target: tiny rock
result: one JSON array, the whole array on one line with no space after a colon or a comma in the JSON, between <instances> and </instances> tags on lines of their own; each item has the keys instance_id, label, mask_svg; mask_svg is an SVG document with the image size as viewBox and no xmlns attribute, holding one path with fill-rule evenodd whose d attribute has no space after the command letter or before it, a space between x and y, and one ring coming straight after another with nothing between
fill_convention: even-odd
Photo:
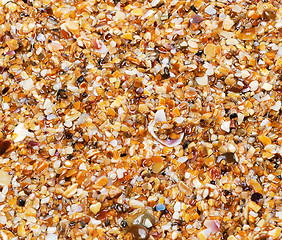
<instances>
[{"instance_id":1,"label":"tiny rock","mask_svg":"<svg viewBox=\"0 0 282 240\"><path fill-rule=\"evenodd\" d=\"M12 176L7 173L7 172L2 169L0 169L0 186L6 186L10 184L12 177Z\"/></svg>"},{"instance_id":2,"label":"tiny rock","mask_svg":"<svg viewBox=\"0 0 282 240\"><path fill-rule=\"evenodd\" d=\"M90 208L91 212L96 215L100 210L101 208L101 203L99 202L96 203L91 205Z\"/></svg>"},{"instance_id":3,"label":"tiny rock","mask_svg":"<svg viewBox=\"0 0 282 240\"><path fill-rule=\"evenodd\" d=\"M70 21L70 20L66 22L66 26L68 30L73 32L79 30L79 22L77 21Z\"/></svg>"},{"instance_id":4,"label":"tiny rock","mask_svg":"<svg viewBox=\"0 0 282 240\"><path fill-rule=\"evenodd\" d=\"M13 51L18 49L19 47L18 43L15 39L11 39L7 41L7 46L8 44L9 49Z\"/></svg>"}]
</instances>

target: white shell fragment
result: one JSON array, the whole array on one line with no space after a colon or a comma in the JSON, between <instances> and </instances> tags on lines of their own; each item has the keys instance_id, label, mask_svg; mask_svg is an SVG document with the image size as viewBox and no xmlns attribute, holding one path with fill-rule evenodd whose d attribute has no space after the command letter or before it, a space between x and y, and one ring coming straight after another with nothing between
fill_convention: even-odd
<instances>
[{"instance_id":1,"label":"white shell fragment","mask_svg":"<svg viewBox=\"0 0 282 240\"><path fill-rule=\"evenodd\" d=\"M164 110L163 109L159 110L158 110L155 115L155 119L149 123L148 130L149 132L152 136L154 138L159 142L164 145L169 147L173 147L178 145L181 143L184 136L184 133L181 133L179 139L169 139L163 140L159 139L157 135L156 135L154 131L154 127L155 123L159 121L160 122L167 122Z\"/></svg>"}]
</instances>

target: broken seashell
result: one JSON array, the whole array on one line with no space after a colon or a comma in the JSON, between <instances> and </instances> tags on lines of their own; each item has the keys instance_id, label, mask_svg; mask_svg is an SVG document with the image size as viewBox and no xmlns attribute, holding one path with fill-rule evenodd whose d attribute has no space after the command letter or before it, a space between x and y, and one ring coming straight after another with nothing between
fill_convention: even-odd
<instances>
[{"instance_id":1,"label":"broken seashell","mask_svg":"<svg viewBox=\"0 0 282 240\"><path fill-rule=\"evenodd\" d=\"M164 145L169 147L173 147L178 145L181 144L182 140L184 136L184 133L181 133L179 138L177 139L168 139L168 138L164 140L159 139L155 132L154 131L154 127L155 123L159 121L160 122L167 122L164 110L162 109L161 109L157 111L155 115L155 119L153 121L152 120L148 126L148 130L149 132L152 136L154 138L159 142Z\"/></svg>"}]
</instances>

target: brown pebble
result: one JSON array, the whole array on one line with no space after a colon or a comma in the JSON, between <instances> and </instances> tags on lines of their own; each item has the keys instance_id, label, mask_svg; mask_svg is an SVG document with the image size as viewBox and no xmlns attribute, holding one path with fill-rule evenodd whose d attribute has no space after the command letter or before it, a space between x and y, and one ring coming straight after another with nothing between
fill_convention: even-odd
<instances>
[{"instance_id":1,"label":"brown pebble","mask_svg":"<svg viewBox=\"0 0 282 240\"><path fill-rule=\"evenodd\" d=\"M131 233L134 240L144 240L148 239L149 235L148 236L148 231L144 226L137 224L136 225L132 225L129 229L130 234Z\"/></svg>"},{"instance_id":2,"label":"brown pebble","mask_svg":"<svg viewBox=\"0 0 282 240\"><path fill-rule=\"evenodd\" d=\"M263 12L263 18L268 21L274 19L275 19L276 15L276 12L272 9L265 9Z\"/></svg>"}]
</instances>

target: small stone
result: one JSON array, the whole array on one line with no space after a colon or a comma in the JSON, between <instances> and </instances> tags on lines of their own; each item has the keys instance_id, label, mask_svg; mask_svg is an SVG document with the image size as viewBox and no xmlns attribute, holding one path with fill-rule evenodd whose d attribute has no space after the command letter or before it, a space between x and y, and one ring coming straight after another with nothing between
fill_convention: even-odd
<instances>
[{"instance_id":1,"label":"small stone","mask_svg":"<svg viewBox=\"0 0 282 240\"><path fill-rule=\"evenodd\" d=\"M226 41L226 44L229 45L235 45L239 44L239 41L236 39L232 38L228 38Z\"/></svg>"},{"instance_id":2,"label":"small stone","mask_svg":"<svg viewBox=\"0 0 282 240\"><path fill-rule=\"evenodd\" d=\"M260 135L259 137L258 135L258 138L264 146L266 146L272 143L271 139L268 137L264 135Z\"/></svg>"},{"instance_id":3,"label":"small stone","mask_svg":"<svg viewBox=\"0 0 282 240\"><path fill-rule=\"evenodd\" d=\"M124 20L126 16L124 15L126 14L120 11L117 11L115 15L115 19L116 21L123 20Z\"/></svg>"},{"instance_id":4,"label":"small stone","mask_svg":"<svg viewBox=\"0 0 282 240\"><path fill-rule=\"evenodd\" d=\"M114 198L115 198L121 195L122 194L122 190L121 189L114 186L112 186L108 189L108 193L111 199Z\"/></svg>"},{"instance_id":5,"label":"small stone","mask_svg":"<svg viewBox=\"0 0 282 240\"><path fill-rule=\"evenodd\" d=\"M272 89L272 85L268 83L264 83L262 86L262 90L263 89L267 91L273 90Z\"/></svg>"},{"instance_id":6,"label":"small stone","mask_svg":"<svg viewBox=\"0 0 282 240\"><path fill-rule=\"evenodd\" d=\"M215 54L216 46L212 43L210 43L206 45L204 49L204 53L209 57L211 58L215 57L216 53Z\"/></svg>"},{"instance_id":7,"label":"small stone","mask_svg":"<svg viewBox=\"0 0 282 240\"><path fill-rule=\"evenodd\" d=\"M281 235L282 228L280 227L276 227L276 228L268 232L269 235L275 239L278 239Z\"/></svg>"},{"instance_id":8,"label":"small stone","mask_svg":"<svg viewBox=\"0 0 282 240\"><path fill-rule=\"evenodd\" d=\"M126 34L122 34L121 37L122 38L130 40L134 39L132 37L132 33L124 33Z\"/></svg>"},{"instance_id":9,"label":"small stone","mask_svg":"<svg viewBox=\"0 0 282 240\"><path fill-rule=\"evenodd\" d=\"M7 41L7 44L10 50L14 51L18 49L19 47L18 43L15 39L11 39Z\"/></svg>"},{"instance_id":10,"label":"small stone","mask_svg":"<svg viewBox=\"0 0 282 240\"><path fill-rule=\"evenodd\" d=\"M256 91L258 89L258 85L259 87L258 81L253 81L249 84L249 88L250 87L252 91Z\"/></svg>"},{"instance_id":11,"label":"small stone","mask_svg":"<svg viewBox=\"0 0 282 240\"><path fill-rule=\"evenodd\" d=\"M12 176L7 173L7 172L2 169L0 169L0 186L8 186L10 184L12 177Z\"/></svg>"},{"instance_id":12,"label":"small stone","mask_svg":"<svg viewBox=\"0 0 282 240\"><path fill-rule=\"evenodd\" d=\"M144 208L145 206L143 202L133 199L130 199L129 202L129 206L136 209L140 208Z\"/></svg>"},{"instance_id":13,"label":"small stone","mask_svg":"<svg viewBox=\"0 0 282 240\"><path fill-rule=\"evenodd\" d=\"M157 162L153 164L152 167L152 172L156 174L162 171L165 166L163 162Z\"/></svg>"},{"instance_id":14,"label":"small stone","mask_svg":"<svg viewBox=\"0 0 282 240\"><path fill-rule=\"evenodd\" d=\"M106 176L102 176L96 180L94 186L96 188L101 188L105 186L109 181L107 177Z\"/></svg>"},{"instance_id":15,"label":"small stone","mask_svg":"<svg viewBox=\"0 0 282 240\"><path fill-rule=\"evenodd\" d=\"M11 141L7 140L1 140L0 138L0 155L4 154L10 147L11 145Z\"/></svg>"},{"instance_id":16,"label":"small stone","mask_svg":"<svg viewBox=\"0 0 282 240\"><path fill-rule=\"evenodd\" d=\"M228 163L230 163L234 164L236 161L236 159L234 153L230 152L225 152L227 153L224 153L218 156L217 161L217 163L219 163L223 160Z\"/></svg>"},{"instance_id":17,"label":"small stone","mask_svg":"<svg viewBox=\"0 0 282 240\"><path fill-rule=\"evenodd\" d=\"M48 234L45 239L46 240L57 240L58 238L59 237L55 234Z\"/></svg>"},{"instance_id":18,"label":"small stone","mask_svg":"<svg viewBox=\"0 0 282 240\"><path fill-rule=\"evenodd\" d=\"M221 125L221 129L227 132L230 132L230 121L224 121Z\"/></svg>"},{"instance_id":19,"label":"small stone","mask_svg":"<svg viewBox=\"0 0 282 240\"><path fill-rule=\"evenodd\" d=\"M69 186L65 192L63 194L65 197L70 198L77 192L77 188L78 184L74 184L70 186Z\"/></svg>"},{"instance_id":20,"label":"small stone","mask_svg":"<svg viewBox=\"0 0 282 240\"><path fill-rule=\"evenodd\" d=\"M198 49L196 48L198 48L198 44L194 41L190 39L188 42L188 45L192 48Z\"/></svg>"},{"instance_id":21,"label":"small stone","mask_svg":"<svg viewBox=\"0 0 282 240\"><path fill-rule=\"evenodd\" d=\"M66 28L70 31L75 32L73 31L78 31L79 29L79 22L77 21L72 21L68 20L67 22L66 20Z\"/></svg>"},{"instance_id":22,"label":"small stone","mask_svg":"<svg viewBox=\"0 0 282 240\"><path fill-rule=\"evenodd\" d=\"M261 206L252 201L249 203L249 208L250 208L256 212L258 212L261 208Z\"/></svg>"},{"instance_id":23,"label":"small stone","mask_svg":"<svg viewBox=\"0 0 282 240\"><path fill-rule=\"evenodd\" d=\"M91 212L96 215L100 210L101 208L101 203L99 202L96 203L91 205L90 208Z\"/></svg>"},{"instance_id":24,"label":"small stone","mask_svg":"<svg viewBox=\"0 0 282 240\"><path fill-rule=\"evenodd\" d=\"M192 18L191 16L190 23L198 24L200 23L205 19L203 17L197 14L195 14Z\"/></svg>"},{"instance_id":25,"label":"small stone","mask_svg":"<svg viewBox=\"0 0 282 240\"><path fill-rule=\"evenodd\" d=\"M39 35L38 33L37 40L43 42L47 39L45 37L41 32Z\"/></svg>"},{"instance_id":26,"label":"small stone","mask_svg":"<svg viewBox=\"0 0 282 240\"><path fill-rule=\"evenodd\" d=\"M230 115L230 119L234 119L238 117L237 113L233 113Z\"/></svg>"},{"instance_id":27,"label":"small stone","mask_svg":"<svg viewBox=\"0 0 282 240\"><path fill-rule=\"evenodd\" d=\"M17 233L20 237L25 238L26 234L25 227L24 225L19 225L17 228ZM50 240L49 238L48 240ZM47 240L47 237L46 238Z\"/></svg>"},{"instance_id":28,"label":"small stone","mask_svg":"<svg viewBox=\"0 0 282 240\"><path fill-rule=\"evenodd\" d=\"M155 211L165 211L166 210L166 206L163 204L158 204L157 206L156 204Z\"/></svg>"},{"instance_id":29,"label":"small stone","mask_svg":"<svg viewBox=\"0 0 282 240\"><path fill-rule=\"evenodd\" d=\"M145 113L149 112L149 109L147 105L145 104L139 104L139 110L141 113Z\"/></svg>"},{"instance_id":30,"label":"small stone","mask_svg":"<svg viewBox=\"0 0 282 240\"><path fill-rule=\"evenodd\" d=\"M146 228L150 228L154 225L156 221L152 211L150 210L152 209L144 209L144 207L142 207L138 209L129 214L127 221L128 226L130 227L134 225L139 225L139 224L146 227Z\"/></svg>"},{"instance_id":31,"label":"small stone","mask_svg":"<svg viewBox=\"0 0 282 240\"><path fill-rule=\"evenodd\" d=\"M209 6L205 8L205 12L210 15L212 15L216 14L216 11L212 5L209 5Z\"/></svg>"},{"instance_id":32,"label":"small stone","mask_svg":"<svg viewBox=\"0 0 282 240\"><path fill-rule=\"evenodd\" d=\"M200 85L207 85L208 83L208 76L206 74L202 77L196 77L196 82Z\"/></svg>"},{"instance_id":33,"label":"small stone","mask_svg":"<svg viewBox=\"0 0 282 240\"><path fill-rule=\"evenodd\" d=\"M143 9L141 8L136 8L132 10L131 13L132 14L136 16L143 16Z\"/></svg>"},{"instance_id":34,"label":"small stone","mask_svg":"<svg viewBox=\"0 0 282 240\"><path fill-rule=\"evenodd\" d=\"M242 70L241 72L242 78L246 78L250 76L250 74L248 70Z\"/></svg>"},{"instance_id":35,"label":"small stone","mask_svg":"<svg viewBox=\"0 0 282 240\"><path fill-rule=\"evenodd\" d=\"M282 105L280 100L276 102L275 105L274 105L269 108L275 111L279 111L281 109L281 105Z\"/></svg>"},{"instance_id":36,"label":"small stone","mask_svg":"<svg viewBox=\"0 0 282 240\"><path fill-rule=\"evenodd\" d=\"M257 193L253 193L251 196L251 200L256 203L258 204L261 198L262 199L263 198L262 194L255 192Z\"/></svg>"},{"instance_id":37,"label":"small stone","mask_svg":"<svg viewBox=\"0 0 282 240\"><path fill-rule=\"evenodd\" d=\"M18 7L15 3L9 1L6 6L9 10L10 12L14 12L17 11Z\"/></svg>"},{"instance_id":38,"label":"small stone","mask_svg":"<svg viewBox=\"0 0 282 240\"><path fill-rule=\"evenodd\" d=\"M26 201L22 198L21 197L18 201L18 205L22 207L25 206Z\"/></svg>"},{"instance_id":39,"label":"small stone","mask_svg":"<svg viewBox=\"0 0 282 240\"><path fill-rule=\"evenodd\" d=\"M30 78L27 79L22 82L23 89L28 91L32 89L33 85L33 80Z\"/></svg>"},{"instance_id":40,"label":"small stone","mask_svg":"<svg viewBox=\"0 0 282 240\"><path fill-rule=\"evenodd\" d=\"M224 19L223 24L223 28L228 31L229 30L231 29L234 24L234 21L227 15L228 16Z\"/></svg>"},{"instance_id":41,"label":"small stone","mask_svg":"<svg viewBox=\"0 0 282 240\"><path fill-rule=\"evenodd\" d=\"M263 12L263 18L268 21L276 18L276 12L272 9L265 9Z\"/></svg>"},{"instance_id":42,"label":"small stone","mask_svg":"<svg viewBox=\"0 0 282 240\"><path fill-rule=\"evenodd\" d=\"M63 49L63 47L59 41L53 41L47 45L48 49L52 52L56 52Z\"/></svg>"},{"instance_id":43,"label":"small stone","mask_svg":"<svg viewBox=\"0 0 282 240\"><path fill-rule=\"evenodd\" d=\"M135 224L137 225L133 225L129 228L129 232L131 233L134 240L147 240L149 236L148 231L144 226L140 225L139 225Z\"/></svg>"},{"instance_id":44,"label":"small stone","mask_svg":"<svg viewBox=\"0 0 282 240\"><path fill-rule=\"evenodd\" d=\"M125 228L127 225L127 221L126 220L122 220L121 223L121 227Z\"/></svg>"}]
</instances>

